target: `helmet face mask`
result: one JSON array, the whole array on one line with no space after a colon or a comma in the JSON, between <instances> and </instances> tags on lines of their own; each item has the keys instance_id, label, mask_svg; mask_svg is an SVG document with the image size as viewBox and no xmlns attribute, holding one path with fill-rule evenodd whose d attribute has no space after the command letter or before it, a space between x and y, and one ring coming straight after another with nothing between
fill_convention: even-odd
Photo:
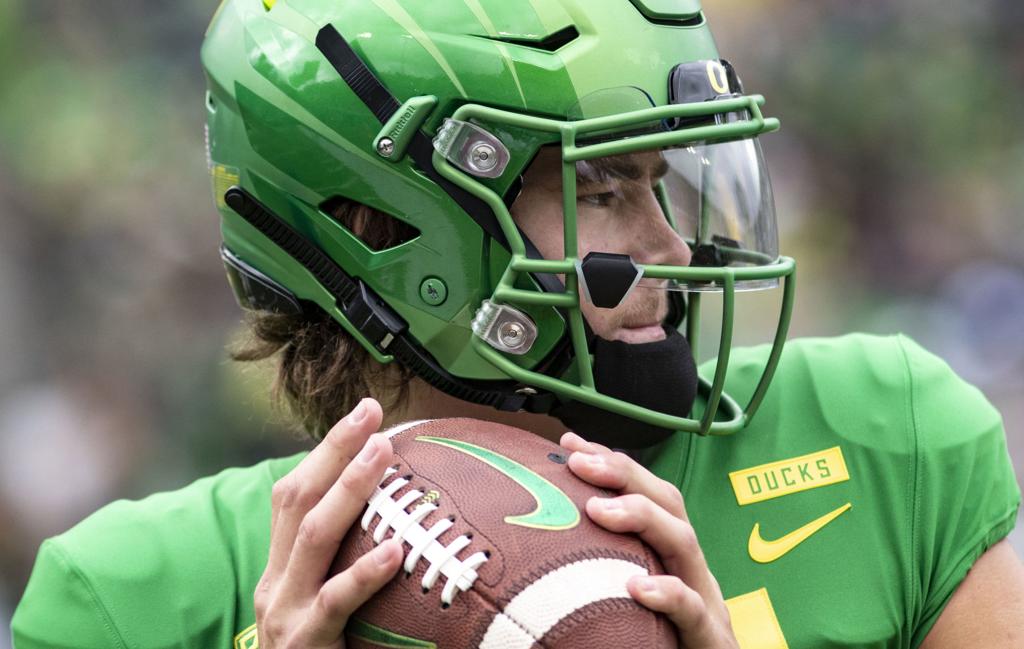
<instances>
[{"instance_id":1,"label":"helmet face mask","mask_svg":"<svg viewBox=\"0 0 1024 649\"><path fill-rule=\"evenodd\" d=\"M760 388L744 409L721 390L731 346L731 333L736 291L776 287L780 278L787 278L774 351L781 351L792 302L793 261L779 256L771 190L756 135L777 128L777 122L760 116L761 97L732 97L717 101L649 108L576 122L529 118L476 105L462 106L452 119L501 124L502 120L560 134L561 143L542 151L524 176L524 190L510 210L488 188L438 153L433 162L442 175L492 204L513 253L488 302L519 309L541 305L559 308L567 317L567 328L574 350L573 380L542 375L511 363L499 345L480 335L472 342L479 353L522 383L662 428L705 434L730 434L745 426L764 393ZM716 380L702 383L704 411L696 418L658 412L602 394L594 382L591 336L638 343L662 340L659 324L678 326L681 322L668 322L668 291L690 291L686 338L695 348L699 321L699 292L723 292L725 309ZM596 283L610 280L615 256L623 278L621 297L600 308L589 299ZM555 296L538 285L531 289L520 288L524 276L557 275L566 288ZM588 281L587 264L597 255L604 255L605 269ZM779 356L774 353L761 381L765 388ZM707 116L704 124L674 129L663 128L665 124L686 124ZM579 144L591 133L600 133L600 142ZM531 241L543 258L527 254L527 241ZM716 119L739 113L747 118Z\"/></svg>"},{"instance_id":2,"label":"helmet face mask","mask_svg":"<svg viewBox=\"0 0 1024 649\"><path fill-rule=\"evenodd\" d=\"M700 14L681 18L678 27L651 23L628 2L599 9L571 0L487 8L503 14L509 29L543 7L543 26L523 25L523 33L565 34L575 24L579 37L550 51L482 39L458 20L417 33L408 23L431 20L428 15L374 16L365 3L315 3L301 10L280 2L262 14L228 0L209 30L202 56L210 84L210 151L226 252L260 281L234 281L238 287L272 284L292 292L285 301L327 311L380 362L402 361L437 387L471 401L548 413L556 404L573 401L668 430L722 435L742 429L758 405L779 357L791 309L793 261L779 256L770 188L756 137L779 126L760 114L761 97L743 95L732 67L718 59ZM602 393L594 381L591 346L595 339L655 340L654 322L684 330L690 348L698 345L701 291L722 291L724 308L719 361L713 381L700 381L703 398L691 413L660 410ZM785 277L782 312L765 375L745 409L723 392L736 291L774 286ZM383 250L370 250L322 207L338 197L353 200L403 221L421 232L415 239ZM597 70L624 42L645 43L647 58ZM488 55L511 74L476 76ZM439 68L404 52L412 41L425 48ZM427 281L446 290L442 300L423 298ZM233 201L225 200L225 177L236 182ZM448 12L433 9L431 15L463 15L462 2ZM243 295L246 307L262 308Z\"/></svg>"}]
</instances>

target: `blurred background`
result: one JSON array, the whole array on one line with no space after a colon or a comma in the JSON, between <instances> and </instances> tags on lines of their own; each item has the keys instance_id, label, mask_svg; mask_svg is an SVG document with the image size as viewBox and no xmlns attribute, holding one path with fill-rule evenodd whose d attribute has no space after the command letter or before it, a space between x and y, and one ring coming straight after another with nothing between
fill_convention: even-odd
<instances>
[{"instance_id":1,"label":"blurred background","mask_svg":"<svg viewBox=\"0 0 1024 649\"><path fill-rule=\"evenodd\" d=\"M64 530L107 501L179 487L206 473L306 447L268 407L269 368L241 370L226 360L225 346L240 330L240 319L217 255L219 233L203 152L204 82L198 60L199 45L217 0L149 1L8 0L0 3L0 296L0 521L0 628L6 629L42 539ZM937 5L923 0L705 0L723 56L735 63L749 91L768 96L767 113L782 118L783 130L764 139L776 192L783 250L799 261L799 288L791 337L860 331L909 334L980 388L1003 414L1018 475L1024 477L1024 130L1024 5L1016 0L985 0ZM757 339L774 316L761 313L757 297L740 337ZM1024 529L1011 538L1024 557Z\"/></svg>"}]
</instances>

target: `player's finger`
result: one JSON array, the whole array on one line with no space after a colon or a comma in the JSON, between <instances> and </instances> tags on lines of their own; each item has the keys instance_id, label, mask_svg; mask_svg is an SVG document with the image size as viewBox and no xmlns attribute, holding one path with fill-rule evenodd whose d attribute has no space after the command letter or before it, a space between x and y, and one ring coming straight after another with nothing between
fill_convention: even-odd
<instances>
[{"instance_id":1,"label":"player's finger","mask_svg":"<svg viewBox=\"0 0 1024 649\"><path fill-rule=\"evenodd\" d=\"M701 595L677 577L668 575L635 577L626 583L628 591L637 602L654 611L665 614L675 625L687 647L713 647L715 640L716 624L709 612L708 607Z\"/></svg>"},{"instance_id":2,"label":"player's finger","mask_svg":"<svg viewBox=\"0 0 1024 649\"><path fill-rule=\"evenodd\" d=\"M328 580L320 590L311 608L308 620L310 641L315 644L335 643L341 637L349 616L379 590L395 575L401 563L402 553L400 541L391 539L374 548L360 558L349 568Z\"/></svg>"},{"instance_id":3,"label":"player's finger","mask_svg":"<svg viewBox=\"0 0 1024 649\"><path fill-rule=\"evenodd\" d=\"M379 403L371 398L365 398L347 415L336 423L319 444L286 476L275 484L275 502L272 511L272 525L276 524L277 519L286 507L280 505L299 505L306 493L318 499L331 486L354 456L363 446L367 438L379 428L383 415Z\"/></svg>"},{"instance_id":4,"label":"player's finger","mask_svg":"<svg viewBox=\"0 0 1024 649\"><path fill-rule=\"evenodd\" d=\"M668 573L677 576L705 597L714 596L717 591L717 584L712 577L693 528L689 523L669 513L645 496L636 493L612 498L591 498L586 505L586 510L591 519L611 531L636 533L657 553Z\"/></svg>"},{"instance_id":5,"label":"player's finger","mask_svg":"<svg viewBox=\"0 0 1024 649\"><path fill-rule=\"evenodd\" d=\"M357 520L392 459L392 449L389 441L382 433L370 436L366 444L323 497L303 518L299 526L282 582L285 591L299 595L315 592L324 583L329 569L347 532Z\"/></svg>"},{"instance_id":6,"label":"player's finger","mask_svg":"<svg viewBox=\"0 0 1024 649\"><path fill-rule=\"evenodd\" d=\"M637 462L623 453L607 451L585 451L577 450L570 455L568 467L580 478L596 486L619 491L625 494L640 494L646 496L673 515L686 520L687 516L684 502L681 493L675 485L656 476Z\"/></svg>"},{"instance_id":7,"label":"player's finger","mask_svg":"<svg viewBox=\"0 0 1024 649\"><path fill-rule=\"evenodd\" d=\"M574 432L569 431L563 434L560 440L560 445L569 450L590 453L613 453L610 448L600 444L586 440Z\"/></svg>"},{"instance_id":8,"label":"player's finger","mask_svg":"<svg viewBox=\"0 0 1024 649\"><path fill-rule=\"evenodd\" d=\"M362 400L356 408L332 428L318 445L289 473L274 484L272 496L271 540L267 566L264 574L272 579L281 573L288 560L298 527L303 517L323 496L339 477L352 458L363 446L369 436L379 428L383 415L379 403L372 398Z\"/></svg>"}]
</instances>

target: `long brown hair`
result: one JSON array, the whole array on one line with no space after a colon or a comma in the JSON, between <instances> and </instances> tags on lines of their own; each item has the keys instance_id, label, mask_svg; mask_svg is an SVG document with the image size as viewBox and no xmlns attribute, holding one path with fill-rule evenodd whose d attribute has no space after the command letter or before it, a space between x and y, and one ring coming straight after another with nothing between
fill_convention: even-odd
<instances>
[{"instance_id":1,"label":"long brown hair","mask_svg":"<svg viewBox=\"0 0 1024 649\"><path fill-rule=\"evenodd\" d=\"M247 334L229 349L230 359L241 362L255 362L277 357L276 375L271 392L275 408L286 407L288 418L315 440L320 440L333 425L353 408L364 396L374 396L386 410L405 406L412 372L396 363L381 365L326 312L315 308L315 313L299 315L282 314L265 311L254 311L246 313ZM415 229L401 221L359 203L335 198L328 209L332 216L374 250L386 249L415 237Z\"/></svg>"}]
</instances>

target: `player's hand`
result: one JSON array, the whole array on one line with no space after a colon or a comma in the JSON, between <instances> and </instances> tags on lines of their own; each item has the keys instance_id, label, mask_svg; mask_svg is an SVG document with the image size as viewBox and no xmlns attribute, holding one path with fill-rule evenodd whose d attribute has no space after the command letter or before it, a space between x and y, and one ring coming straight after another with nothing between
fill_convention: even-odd
<instances>
[{"instance_id":1,"label":"player's hand","mask_svg":"<svg viewBox=\"0 0 1024 649\"><path fill-rule=\"evenodd\" d=\"M619 491L622 495L612 498L591 498L585 509L592 520L611 531L636 533L658 553L666 571L666 575L632 578L627 586L632 597L648 608L666 615L677 627L681 646L690 649L733 649L738 647L719 586L708 567L693 528L689 523L683 499L676 486L657 477L625 454L613 452L604 446L586 441L572 432L561 437L561 445L572 451L568 464L573 473L593 485Z\"/></svg>"},{"instance_id":2,"label":"player's hand","mask_svg":"<svg viewBox=\"0 0 1024 649\"><path fill-rule=\"evenodd\" d=\"M392 450L389 439L376 433L382 421L381 407L374 399L364 399L353 411L332 428L321 443L273 488L270 550L267 566L258 584L254 597L259 643L262 649L335 648L344 647L343 631L350 615L390 580L401 564L402 550L398 541L387 541L367 553L346 570L329 577L329 571L343 539L391 462Z\"/></svg>"}]
</instances>

